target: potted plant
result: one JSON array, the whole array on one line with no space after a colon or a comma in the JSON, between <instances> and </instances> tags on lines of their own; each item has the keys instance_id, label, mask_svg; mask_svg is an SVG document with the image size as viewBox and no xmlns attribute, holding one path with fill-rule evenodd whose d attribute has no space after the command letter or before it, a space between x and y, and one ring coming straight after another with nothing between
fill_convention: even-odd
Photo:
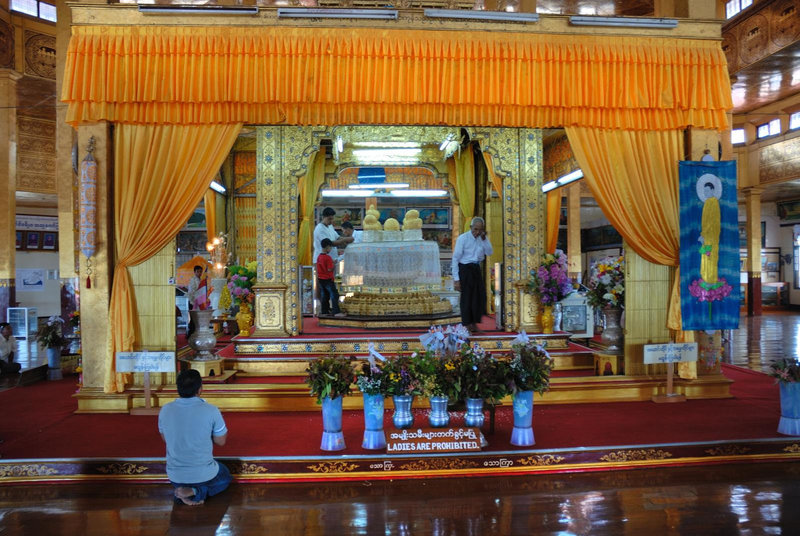
<instances>
[{"instance_id":1,"label":"potted plant","mask_svg":"<svg viewBox=\"0 0 800 536\"><path fill-rule=\"evenodd\" d=\"M319 357L312 361L306 370L307 375L306 382L310 388L310 394L316 397L317 403L322 405L323 421L323 434L320 448L327 451L344 450L345 444L342 429L342 397L350 394L351 386L354 379L352 367L349 359L336 356Z\"/></svg>"},{"instance_id":2,"label":"potted plant","mask_svg":"<svg viewBox=\"0 0 800 536\"><path fill-rule=\"evenodd\" d=\"M396 428L401 429L412 427L414 418L411 410L414 396L422 393L422 388L411 357L401 355L386 362L383 367L384 383L387 395L392 396L394 408L393 423Z\"/></svg>"},{"instance_id":3,"label":"potted plant","mask_svg":"<svg viewBox=\"0 0 800 536\"><path fill-rule=\"evenodd\" d=\"M514 426L510 443L517 446L529 446L535 444L534 436L532 428L533 396L534 391L542 394L549 389L549 381L552 368L552 360L543 346L533 343L512 345L512 355L509 362L507 383L513 395Z\"/></svg>"},{"instance_id":4,"label":"potted plant","mask_svg":"<svg viewBox=\"0 0 800 536\"><path fill-rule=\"evenodd\" d=\"M413 358L414 366L421 384L422 393L428 396L431 410L429 414L429 422L432 427L443 427L449 424L449 414L447 408L450 401L457 402L461 397L461 379L460 375L459 354L444 354L440 356L435 354L431 350L416 352Z\"/></svg>"},{"instance_id":5,"label":"potted plant","mask_svg":"<svg viewBox=\"0 0 800 536\"><path fill-rule=\"evenodd\" d=\"M610 350L620 350L623 332L620 323L624 300L625 291L624 280L624 257L608 257L598 261L592 265L588 283L587 300L590 305L602 310L604 317L604 325L602 340L609 345Z\"/></svg>"},{"instance_id":6,"label":"potted plant","mask_svg":"<svg viewBox=\"0 0 800 536\"><path fill-rule=\"evenodd\" d=\"M554 314L554 307L560 307L558 303L574 291L572 279L568 277L567 259L565 254L557 249L553 254L545 254L539 267L531 271L528 289L537 297L544 307L542 318L542 328L544 333L551 333L555 330L560 332L560 309Z\"/></svg>"},{"instance_id":7,"label":"potted plant","mask_svg":"<svg viewBox=\"0 0 800 536\"><path fill-rule=\"evenodd\" d=\"M471 347L465 345L461 355L460 364L461 388L466 407L465 422L466 426L482 427L484 420L483 406L485 400L494 405L509 393L506 381L506 363L498 360L478 345Z\"/></svg>"},{"instance_id":8,"label":"potted plant","mask_svg":"<svg viewBox=\"0 0 800 536\"><path fill-rule=\"evenodd\" d=\"M386 441L383 427L384 405L384 399L387 393L386 375L381 365L371 360L362 364L361 369L356 372L356 383L359 389L363 394L363 400L365 428L362 444L363 449L381 449L386 447Z\"/></svg>"},{"instance_id":9,"label":"potted plant","mask_svg":"<svg viewBox=\"0 0 800 536\"><path fill-rule=\"evenodd\" d=\"M778 432L785 435L800 436L800 363L792 359L784 358L770 364L770 373L776 380L780 387L781 417L779 423Z\"/></svg>"},{"instance_id":10,"label":"potted plant","mask_svg":"<svg viewBox=\"0 0 800 536\"><path fill-rule=\"evenodd\" d=\"M35 336L37 341L45 347L48 360L48 379L53 380L62 379L60 358L62 346L66 343L66 339L63 334L64 319L57 315L53 315L48 318L47 322L40 326Z\"/></svg>"}]
</instances>

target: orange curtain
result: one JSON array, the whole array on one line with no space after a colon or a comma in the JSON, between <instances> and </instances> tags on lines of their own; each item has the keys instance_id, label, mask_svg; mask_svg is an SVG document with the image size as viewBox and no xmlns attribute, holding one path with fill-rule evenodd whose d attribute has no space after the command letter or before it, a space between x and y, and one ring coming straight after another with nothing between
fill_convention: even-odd
<instances>
[{"instance_id":1,"label":"orange curtain","mask_svg":"<svg viewBox=\"0 0 800 536\"><path fill-rule=\"evenodd\" d=\"M554 253L556 249L558 237L560 217L562 193L559 187L547 193L546 206L546 247L547 253Z\"/></svg>"},{"instance_id":2,"label":"orange curtain","mask_svg":"<svg viewBox=\"0 0 800 536\"><path fill-rule=\"evenodd\" d=\"M318 193L325 180L325 151L318 151L309 157L308 172L298 180L300 222L298 240L298 264L303 265L310 265L313 257L313 251L314 211Z\"/></svg>"},{"instance_id":3,"label":"orange curtain","mask_svg":"<svg viewBox=\"0 0 800 536\"><path fill-rule=\"evenodd\" d=\"M207 238L210 243L216 235L216 192L209 188L203 196L207 230Z\"/></svg>"},{"instance_id":4,"label":"orange curtain","mask_svg":"<svg viewBox=\"0 0 800 536\"><path fill-rule=\"evenodd\" d=\"M495 171L493 163L493 158L491 154L482 150L482 153L488 172L493 188L494 188L501 200L503 197L502 189L503 185L503 180Z\"/></svg>"},{"instance_id":5,"label":"orange curtain","mask_svg":"<svg viewBox=\"0 0 800 536\"><path fill-rule=\"evenodd\" d=\"M684 155L682 131L616 131L576 127L567 127L566 131L572 148L586 179L588 185L604 214L637 254L650 262L679 268L679 192L678 163ZM681 331L679 273L676 273L669 304L667 327L677 331Z\"/></svg>"},{"instance_id":6,"label":"orange curtain","mask_svg":"<svg viewBox=\"0 0 800 536\"><path fill-rule=\"evenodd\" d=\"M465 149L454 155L453 159L455 163L455 189L459 202L460 211L463 217L461 228L458 233L464 232L469 229L473 217L475 212L475 181L474 156L471 144Z\"/></svg>"},{"instance_id":7,"label":"orange curtain","mask_svg":"<svg viewBox=\"0 0 800 536\"><path fill-rule=\"evenodd\" d=\"M728 129L727 111L733 107L727 64L718 39L698 39L539 34L530 32L461 32L400 29L350 28L227 27L134 26L86 26L73 26L66 61L62 98L68 104L67 121L73 124L103 120L128 123L189 124L233 123L314 125L349 124L417 124L534 127L584 126L639 130L673 130L687 127L722 130Z\"/></svg>"},{"instance_id":8,"label":"orange curtain","mask_svg":"<svg viewBox=\"0 0 800 536\"><path fill-rule=\"evenodd\" d=\"M241 128L241 124L203 126L149 126L117 125L115 135L114 204L114 224L116 259L109 309L109 328L104 385L105 392L122 392L127 382L126 374L116 373L115 360L116 351L135 351L140 335L134 292L128 268L145 261L159 251L174 237L203 197L211 180L229 153Z\"/></svg>"}]
</instances>

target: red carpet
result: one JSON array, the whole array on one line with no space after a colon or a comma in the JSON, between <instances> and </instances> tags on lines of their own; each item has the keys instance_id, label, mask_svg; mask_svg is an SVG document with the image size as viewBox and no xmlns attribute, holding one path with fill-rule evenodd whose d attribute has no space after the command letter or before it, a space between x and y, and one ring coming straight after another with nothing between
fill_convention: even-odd
<instances>
[{"instance_id":1,"label":"red carpet","mask_svg":"<svg viewBox=\"0 0 800 536\"><path fill-rule=\"evenodd\" d=\"M560 405L539 405L534 409L535 449L652 444L784 437L775 432L779 416L778 388L768 376L736 367L723 366L724 374L734 380L732 399L692 401L680 404L657 404L649 402ZM76 403L71 397L76 389L75 377L56 382L42 382L26 387L19 387L0 393L0 402L6 415L0 430L0 454L4 460L20 458L115 457L164 457L164 447L158 434L156 417L120 415L75 415ZM292 413L225 413L230 433L227 445L214 451L220 456L262 456L318 455L322 416L316 412ZM369 454L360 447L363 430L363 417L361 411L345 411L344 431L347 448L342 454ZM508 443L513 415L509 407L500 407L497 412L496 433L487 437L490 444L488 451L517 450ZM415 410L417 425L425 425L427 410ZM451 423L463 423L463 414L454 414ZM387 430L391 428L391 417L388 411L385 419Z\"/></svg>"}]
</instances>

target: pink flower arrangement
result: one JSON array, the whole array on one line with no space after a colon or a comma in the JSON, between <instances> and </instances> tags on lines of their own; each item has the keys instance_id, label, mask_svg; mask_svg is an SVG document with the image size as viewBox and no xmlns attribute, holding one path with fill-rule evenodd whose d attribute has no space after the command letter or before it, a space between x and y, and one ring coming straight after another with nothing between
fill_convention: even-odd
<instances>
[{"instance_id":1,"label":"pink flower arrangement","mask_svg":"<svg viewBox=\"0 0 800 536\"><path fill-rule=\"evenodd\" d=\"M567 276L567 262L565 254L561 250L556 250L554 254L546 254L542 262L538 268L530 271L531 278L528 286L531 292L537 296L543 305L552 305L568 296L574 289L572 279Z\"/></svg>"},{"instance_id":2,"label":"pink flower arrangement","mask_svg":"<svg viewBox=\"0 0 800 536\"><path fill-rule=\"evenodd\" d=\"M253 298L252 287L255 281L256 276L255 269L255 261L243 266L235 265L228 268L230 276L227 285L232 299L236 304L240 304L244 302L252 302Z\"/></svg>"}]
</instances>

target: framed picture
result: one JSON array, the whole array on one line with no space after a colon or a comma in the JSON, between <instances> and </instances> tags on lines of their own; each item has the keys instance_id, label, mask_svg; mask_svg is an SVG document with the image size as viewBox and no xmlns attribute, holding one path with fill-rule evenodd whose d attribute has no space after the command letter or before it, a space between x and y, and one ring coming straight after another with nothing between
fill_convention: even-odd
<instances>
[{"instance_id":1,"label":"framed picture","mask_svg":"<svg viewBox=\"0 0 800 536\"><path fill-rule=\"evenodd\" d=\"M424 227L429 228L450 229L451 225L450 211L450 207L439 207L437 208L423 208L419 209L419 217L422 219Z\"/></svg>"},{"instance_id":2,"label":"framed picture","mask_svg":"<svg viewBox=\"0 0 800 536\"><path fill-rule=\"evenodd\" d=\"M779 282L779 272L775 271L762 272L762 283L775 283Z\"/></svg>"},{"instance_id":3,"label":"framed picture","mask_svg":"<svg viewBox=\"0 0 800 536\"><path fill-rule=\"evenodd\" d=\"M32 250L36 250L40 248L41 240L41 232L37 231L27 231L25 241L25 249Z\"/></svg>"},{"instance_id":4,"label":"framed picture","mask_svg":"<svg viewBox=\"0 0 800 536\"><path fill-rule=\"evenodd\" d=\"M349 221L355 228L360 228L362 224L364 209L360 207L348 207L350 208L336 209L333 224L336 229L341 228L342 223Z\"/></svg>"},{"instance_id":5,"label":"framed picture","mask_svg":"<svg viewBox=\"0 0 800 536\"><path fill-rule=\"evenodd\" d=\"M793 200L776 203L778 215L781 220L800 220L800 200Z\"/></svg>"},{"instance_id":6,"label":"framed picture","mask_svg":"<svg viewBox=\"0 0 800 536\"><path fill-rule=\"evenodd\" d=\"M22 249L24 248L23 235L23 231L16 230L16 241L15 248L18 249Z\"/></svg>"},{"instance_id":7,"label":"framed picture","mask_svg":"<svg viewBox=\"0 0 800 536\"><path fill-rule=\"evenodd\" d=\"M42 250L53 250L57 249L57 233L53 232L42 232Z\"/></svg>"},{"instance_id":8,"label":"framed picture","mask_svg":"<svg viewBox=\"0 0 800 536\"><path fill-rule=\"evenodd\" d=\"M406 209L405 207L389 207L387 208L380 208L379 211L380 213L379 220L381 224L385 224L386 220L390 218L395 218L401 225L405 215Z\"/></svg>"},{"instance_id":9,"label":"framed picture","mask_svg":"<svg viewBox=\"0 0 800 536\"><path fill-rule=\"evenodd\" d=\"M423 240L430 240L435 241L438 243L440 251L452 251L452 232L448 229L423 229Z\"/></svg>"}]
</instances>

